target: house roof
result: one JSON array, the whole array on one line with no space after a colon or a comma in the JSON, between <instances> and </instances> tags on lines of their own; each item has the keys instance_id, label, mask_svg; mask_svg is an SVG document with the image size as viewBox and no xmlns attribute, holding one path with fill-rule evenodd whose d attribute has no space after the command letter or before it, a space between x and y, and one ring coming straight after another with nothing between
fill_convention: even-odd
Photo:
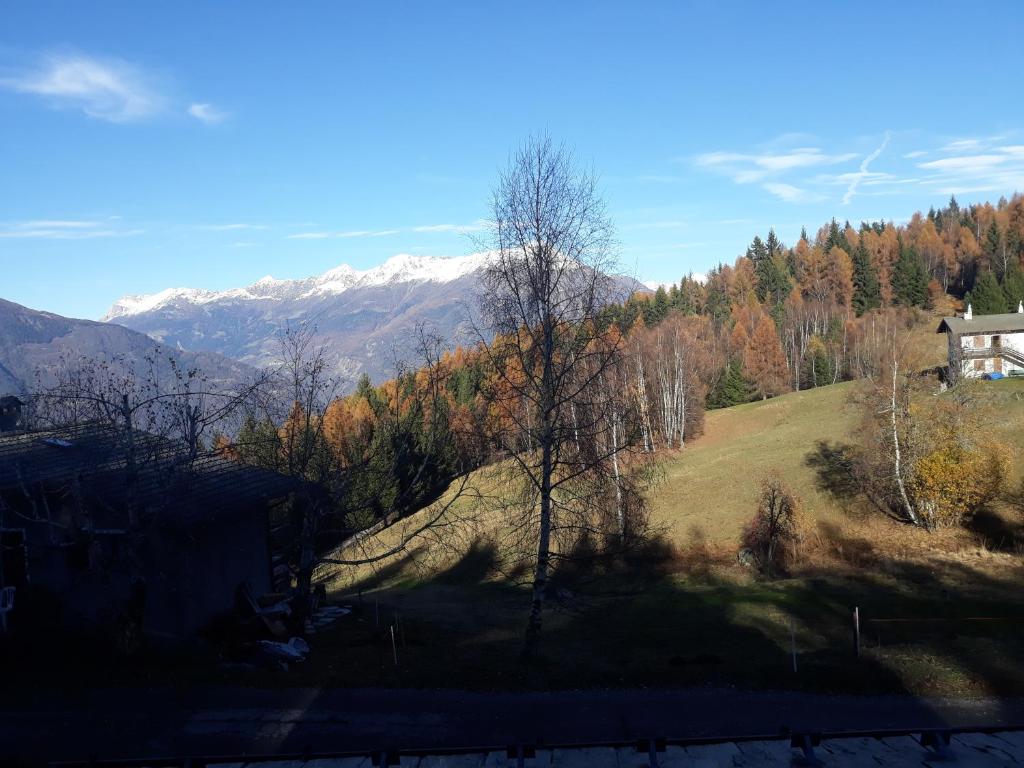
<instances>
[{"instance_id":1,"label":"house roof","mask_svg":"<svg viewBox=\"0 0 1024 768\"><path fill-rule=\"evenodd\" d=\"M132 497L139 508L159 514L162 521L190 525L263 507L267 502L282 498L297 489L299 482L287 476L243 464L220 455L203 454L191 459L183 444L142 431L134 431L131 435L134 445L136 479L131 488ZM86 424L56 429L0 435L0 490L26 488L42 484L53 486L78 482L84 494L101 500L106 507L126 508L129 491L126 433L109 425Z\"/></svg>"},{"instance_id":2,"label":"house roof","mask_svg":"<svg viewBox=\"0 0 1024 768\"><path fill-rule=\"evenodd\" d=\"M1024 332L1024 313L1010 313L987 315L975 315L972 319L968 320L962 317L944 317L937 328L938 333L944 332L962 335Z\"/></svg>"}]
</instances>

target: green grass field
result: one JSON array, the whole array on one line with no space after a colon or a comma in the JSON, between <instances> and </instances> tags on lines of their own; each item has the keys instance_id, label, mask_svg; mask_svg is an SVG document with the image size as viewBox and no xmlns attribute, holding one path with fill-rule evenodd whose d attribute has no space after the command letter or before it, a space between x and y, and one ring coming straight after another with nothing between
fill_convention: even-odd
<instances>
[{"instance_id":1,"label":"green grass field","mask_svg":"<svg viewBox=\"0 0 1024 768\"><path fill-rule=\"evenodd\" d=\"M831 521L841 513L832 498L820 488L818 471L812 464L819 444L837 445L846 443L859 420L856 411L847 402L855 384L851 382L792 394L765 401L707 413L705 434L683 451L662 462L663 476L650 498L653 524L667 528L669 538L681 546L697 534L722 545L738 541L742 527L753 515L759 483L767 472L776 470L804 501L813 519Z\"/></svg>"}]
</instances>

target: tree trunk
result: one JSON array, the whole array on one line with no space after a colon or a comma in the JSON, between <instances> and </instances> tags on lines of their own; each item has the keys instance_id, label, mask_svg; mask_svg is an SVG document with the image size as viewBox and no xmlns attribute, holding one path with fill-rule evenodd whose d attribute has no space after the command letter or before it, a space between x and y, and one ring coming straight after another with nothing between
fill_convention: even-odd
<instances>
[{"instance_id":1,"label":"tree trunk","mask_svg":"<svg viewBox=\"0 0 1024 768\"><path fill-rule=\"evenodd\" d=\"M897 423L897 382L898 368L895 345L893 351L891 397L890 409L891 427L894 450L894 473L904 510L910 522L916 525L921 525L907 494L902 472L901 453Z\"/></svg>"},{"instance_id":2,"label":"tree trunk","mask_svg":"<svg viewBox=\"0 0 1024 768\"><path fill-rule=\"evenodd\" d=\"M540 433L541 464L540 489L540 514L537 556L532 599L522 654L524 658L533 657L542 627L542 614L547 588L550 554L550 541L552 518L552 496L553 456L556 438L555 410L556 384L554 377L555 328L552 319L549 315L545 320L543 332L543 372L541 382L541 407L542 427Z\"/></svg>"},{"instance_id":3,"label":"tree trunk","mask_svg":"<svg viewBox=\"0 0 1024 768\"><path fill-rule=\"evenodd\" d=\"M534 654L541 630L542 622L542 614L547 588L550 553L552 448L550 439L545 439L542 451L542 477L540 499L540 520L537 556L530 613L528 620L523 651L523 658L531 658Z\"/></svg>"},{"instance_id":4,"label":"tree trunk","mask_svg":"<svg viewBox=\"0 0 1024 768\"><path fill-rule=\"evenodd\" d=\"M619 416L613 405L611 420L612 454L613 471L616 496L616 512L617 516L618 530L620 541L624 543L626 534L625 527L625 512L623 507L621 483L618 456L618 424Z\"/></svg>"},{"instance_id":5,"label":"tree trunk","mask_svg":"<svg viewBox=\"0 0 1024 768\"><path fill-rule=\"evenodd\" d=\"M293 604L294 611L293 616L297 627L301 630L312 611L312 585L313 573L316 563L317 508L311 502L304 512L299 544L300 549L295 592Z\"/></svg>"}]
</instances>

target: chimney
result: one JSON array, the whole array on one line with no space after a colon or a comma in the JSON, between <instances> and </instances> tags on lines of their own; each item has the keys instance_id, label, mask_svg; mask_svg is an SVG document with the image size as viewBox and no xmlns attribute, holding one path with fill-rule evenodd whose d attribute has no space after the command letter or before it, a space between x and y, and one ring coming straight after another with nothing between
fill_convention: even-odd
<instances>
[{"instance_id":1,"label":"chimney","mask_svg":"<svg viewBox=\"0 0 1024 768\"><path fill-rule=\"evenodd\" d=\"M20 428L23 402L16 397L8 395L0 398L0 433L15 431Z\"/></svg>"},{"instance_id":2,"label":"chimney","mask_svg":"<svg viewBox=\"0 0 1024 768\"><path fill-rule=\"evenodd\" d=\"M972 307L970 303L969 303L965 312L964 317L965 320L971 320L973 317Z\"/></svg>"}]
</instances>

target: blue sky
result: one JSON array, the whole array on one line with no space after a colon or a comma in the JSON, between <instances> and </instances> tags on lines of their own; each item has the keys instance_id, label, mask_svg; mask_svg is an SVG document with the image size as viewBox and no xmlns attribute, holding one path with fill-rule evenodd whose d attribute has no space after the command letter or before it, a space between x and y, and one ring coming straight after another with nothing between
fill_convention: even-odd
<instances>
[{"instance_id":1,"label":"blue sky","mask_svg":"<svg viewBox=\"0 0 1024 768\"><path fill-rule=\"evenodd\" d=\"M1024 3L901 3L530 3L72 3L4 2L0 57L0 297L72 316L99 317L118 296L182 286L222 289L248 284L265 275L294 279L344 263L366 269L399 252L458 256L474 249L469 237L486 214L489 191L510 150L530 134L542 131L573 146L579 158L596 171L618 229L624 269L646 280L670 280L736 257L753 236L772 227L788 242L827 219L900 219L956 194L963 203L1024 190L1024 103L1021 98Z\"/></svg>"}]
</instances>

